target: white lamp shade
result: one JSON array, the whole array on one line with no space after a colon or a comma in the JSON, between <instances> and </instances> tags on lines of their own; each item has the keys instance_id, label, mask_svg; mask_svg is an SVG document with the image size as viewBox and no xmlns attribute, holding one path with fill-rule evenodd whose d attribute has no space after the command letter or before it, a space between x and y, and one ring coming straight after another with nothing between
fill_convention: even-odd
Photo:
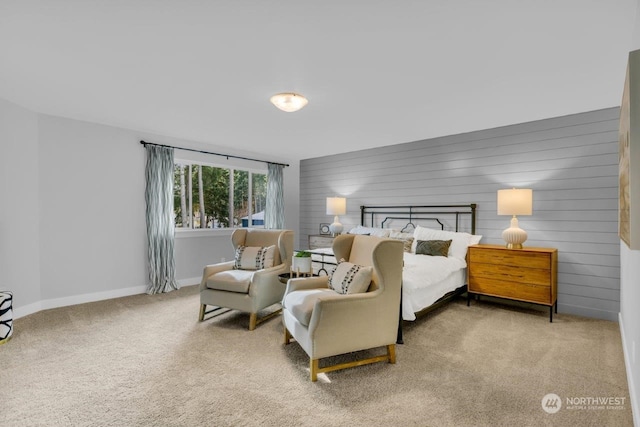
<instances>
[{"instance_id":1,"label":"white lamp shade","mask_svg":"<svg viewBox=\"0 0 640 427\"><path fill-rule=\"evenodd\" d=\"M301 95L296 93L291 92L289 93L281 93L274 95L269 100L279 109L286 112L293 112L297 111L301 109L307 105L308 101L305 97Z\"/></svg>"},{"instance_id":2,"label":"white lamp shade","mask_svg":"<svg viewBox=\"0 0 640 427\"><path fill-rule=\"evenodd\" d=\"M506 189L498 190L497 197L497 215L532 215L532 189L514 189Z\"/></svg>"},{"instance_id":3,"label":"white lamp shade","mask_svg":"<svg viewBox=\"0 0 640 427\"><path fill-rule=\"evenodd\" d=\"M342 215L346 214L346 198L338 197L328 197L326 200L326 215Z\"/></svg>"}]
</instances>

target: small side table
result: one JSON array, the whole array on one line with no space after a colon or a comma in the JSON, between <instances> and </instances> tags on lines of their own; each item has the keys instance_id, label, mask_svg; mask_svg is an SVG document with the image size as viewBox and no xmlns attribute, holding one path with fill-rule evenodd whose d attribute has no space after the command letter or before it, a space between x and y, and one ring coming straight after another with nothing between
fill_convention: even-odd
<instances>
[{"instance_id":1,"label":"small side table","mask_svg":"<svg viewBox=\"0 0 640 427\"><path fill-rule=\"evenodd\" d=\"M0 291L0 345L8 342L12 335L13 331L12 297L12 292L8 291Z\"/></svg>"},{"instance_id":2,"label":"small side table","mask_svg":"<svg viewBox=\"0 0 640 427\"><path fill-rule=\"evenodd\" d=\"M309 273L302 273L299 275L288 273L284 273L277 276L279 277L279 281L284 284L287 284L289 279L296 278L301 278L317 276L318 275L313 275Z\"/></svg>"}]
</instances>

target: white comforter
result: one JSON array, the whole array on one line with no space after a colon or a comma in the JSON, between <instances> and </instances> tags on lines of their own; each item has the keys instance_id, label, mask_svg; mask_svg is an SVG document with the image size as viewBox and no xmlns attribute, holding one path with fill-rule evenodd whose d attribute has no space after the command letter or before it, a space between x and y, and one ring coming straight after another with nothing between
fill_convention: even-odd
<instances>
[{"instance_id":1,"label":"white comforter","mask_svg":"<svg viewBox=\"0 0 640 427\"><path fill-rule=\"evenodd\" d=\"M402 314L404 320L415 320L415 313L432 304L447 293L465 284L466 263L462 258L420 255L409 253L404 253L403 281L403 307Z\"/></svg>"},{"instance_id":2,"label":"white comforter","mask_svg":"<svg viewBox=\"0 0 640 427\"><path fill-rule=\"evenodd\" d=\"M402 316L404 320L416 320L415 313L431 305L447 293L452 291L465 284L466 278L466 262L461 258L421 255L417 255L413 253L404 252L403 285L402 295L403 299ZM325 252L324 261L330 263L336 262L331 248L314 249L314 252ZM319 269L321 256L313 254L314 268ZM327 270L331 271L333 266L329 264L324 266Z\"/></svg>"}]
</instances>

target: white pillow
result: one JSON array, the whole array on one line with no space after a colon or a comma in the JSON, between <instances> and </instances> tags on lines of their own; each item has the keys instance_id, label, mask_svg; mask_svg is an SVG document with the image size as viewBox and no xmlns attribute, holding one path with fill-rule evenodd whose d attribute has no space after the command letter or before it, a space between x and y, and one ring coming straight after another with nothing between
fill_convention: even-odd
<instances>
[{"instance_id":1,"label":"white pillow","mask_svg":"<svg viewBox=\"0 0 640 427\"><path fill-rule=\"evenodd\" d=\"M270 245L272 246L263 247L238 246L235 255L235 268L243 270L260 270L272 267L274 262L275 245Z\"/></svg>"},{"instance_id":2,"label":"white pillow","mask_svg":"<svg viewBox=\"0 0 640 427\"><path fill-rule=\"evenodd\" d=\"M341 260L341 261L330 276L329 279L329 286L336 292L342 294L348 294L363 293L367 291L371 282L373 269L371 266L363 266L351 263Z\"/></svg>"},{"instance_id":3,"label":"white pillow","mask_svg":"<svg viewBox=\"0 0 640 427\"><path fill-rule=\"evenodd\" d=\"M467 247L469 246L472 236L471 234L463 232L456 232L432 229L424 227L418 225L414 231L414 240L412 244L412 252L415 253L418 240L453 240L449 248L448 257L454 257L460 259L465 260L467 252Z\"/></svg>"},{"instance_id":4,"label":"white pillow","mask_svg":"<svg viewBox=\"0 0 640 427\"><path fill-rule=\"evenodd\" d=\"M479 244L483 236L481 235L471 235L469 243L469 245L472 245Z\"/></svg>"},{"instance_id":5,"label":"white pillow","mask_svg":"<svg viewBox=\"0 0 640 427\"><path fill-rule=\"evenodd\" d=\"M369 235L379 237L385 237L383 238L389 237L390 231L389 229L378 228L368 227L364 227L359 225L349 230L348 234Z\"/></svg>"},{"instance_id":6,"label":"white pillow","mask_svg":"<svg viewBox=\"0 0 640 427\"><path fill-rule=\"evenodd\" d=\"M403 241L403 248L404 252L411 252L412 244L414 240L413 233L408 233L392 230L389 235L389 238Z\"/></svg>"}]
</instances>

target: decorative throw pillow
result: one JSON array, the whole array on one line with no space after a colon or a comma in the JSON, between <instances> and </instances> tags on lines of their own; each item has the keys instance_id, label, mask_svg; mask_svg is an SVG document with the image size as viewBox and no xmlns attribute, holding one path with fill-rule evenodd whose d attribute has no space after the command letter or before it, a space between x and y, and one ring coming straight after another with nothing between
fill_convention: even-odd
<instances>
[{"instance_id":1,"label":"decorative throw pillow","mask_svg":"<svg viewBox=\"0 0 640 427\"><path fill-rule=\"evenodd\" d=\"M363 293L367 291L371 282L373 270L373 267L369 266L363 266L347 262L342 259L329 277L329 286L338 293L343 294Z\"/></svg>"},{"instance_id":2,"label":"decorative throw pillow","mask_svg":"<svg viewBox=\"0 0 640 427\"><path fill-rule=\"evenodd\" d=\"M261 270L267 268L272 267L274 262L275 249L275 245L272 246L262 247L238 246L235 254L235 268L245 270Z\"/></svg>"},{"instance_id":3,"label":"decorative throw pillow","mask_svg":"<svg viewBox=\"0 0 640 427\"><path fill-rule=\"evenodd\" d=\"M472 236L471 234L464 232L457 232L432 229L418 225L414 231L414 240L412 248L412 251L416 253L416 249L417 241L421 240L425 241L432 240L452 240L449 250L448 257L454 257L464 260L466 257L468 245L469 246Z\"/></svg>"},{"instance_id":4,"label":"decorative throw pillow","mask_svg":"<svg viewBox=\"0 0 640 427\"><path fill-rule=\"evenodd\" d=\"M413 241L414 240L413 233L408 233L396 231L391 231L389 237L390 238L402 241L404 246L403 247L404 252L411 252L411 249Z\"/></svg>"},{"instance_id":5,"label":"decorative throw pillow","mask_svg":"<svg viewBox=\"0 0 640 427\"><path fill-rule=\"evenodd\" d=\"M449 248L453 240L427 240L429 241L418 240L416 247L416 254L420 254L434 256L441 256L448 257Z\"/></svg>"}]
</instances>

